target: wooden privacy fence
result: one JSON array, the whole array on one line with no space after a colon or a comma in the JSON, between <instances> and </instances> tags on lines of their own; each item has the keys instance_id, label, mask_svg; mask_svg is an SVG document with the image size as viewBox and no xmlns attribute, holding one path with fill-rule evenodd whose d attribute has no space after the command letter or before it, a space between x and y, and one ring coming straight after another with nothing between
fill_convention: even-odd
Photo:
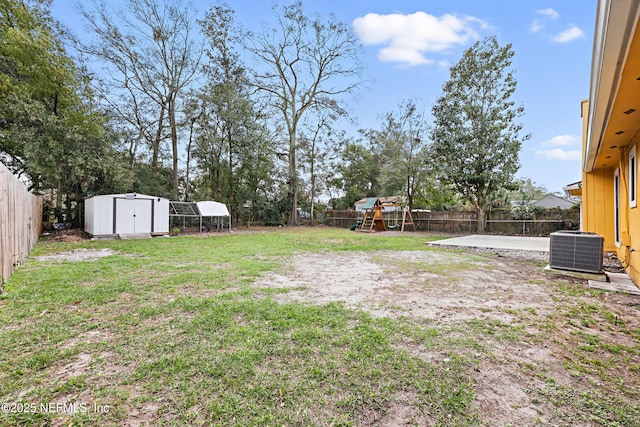
<instances>
[{"instance_id":1,"label":"wooden privacy fence","mask_svg":"<svg viewBox=\"0 0 640 427\"><path fill-rule=\"evenodd\" d=\"M487 215L486 232L494 234L540 236L545 236L557 230L564 229L578 228L580 223L580 213L578 209L565 210L555 209L549 209L531 215L527 218L518 218L510 211L488 211ZM477 229L475 212L464 211L418 212L411 213L418 230L433 232L464 234L470 234L475 233ZM326 224L338 227L351 227L363 214L354 210L334 211L325 211ZM385 212L385 220L394 219Z\"/></svg>"},{"instance_id":2,"label":"wooden privacy fence","mask_svg":"<svg viewBox=\"0 0 640 427\"><path fill-rule=\"evenodd\" d=\"M20 265L38 240L42 227L42 198L31 194L24 184L13 175L4 165L0 162L0 290L2 289L2 285L9 277L17 266Z\"/></svg>"}]
</instances>

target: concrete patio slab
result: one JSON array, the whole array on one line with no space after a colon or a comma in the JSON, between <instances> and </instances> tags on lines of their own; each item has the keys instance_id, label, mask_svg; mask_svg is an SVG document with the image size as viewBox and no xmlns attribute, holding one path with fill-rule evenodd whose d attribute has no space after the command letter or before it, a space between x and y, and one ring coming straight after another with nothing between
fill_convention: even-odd
<instances>
[{"instance_id":1,"label":"concrete patio slab","mask_svg":"<svg viewBox=\"0 0 640 427\"><path fill-rule=\"evenodd\" d=\"M550 265L547 265L544 270L546 273L567 276L590 281L607 282L607 275L604 271L600 273L591 273L578 271L566 270L551 268Z\"/></svg>"},{"instance_id":2,"label":"concrete patio slab","mask_svg":"<svg viewBox=\"0 0 640 427\"><path fill-rule=\"evenodd\" d=\"M549 252L550 242L550 238L546 237L503 236L495 235L478 235L476 234L435 241L428 244L438 246L449 246L470 247L494 249L521 250L544 252Z\"/></svg>"},{"instance_id":3,"label":"concrete patio slab","mask_svg":"<svg viewBox=\"0 0 640 427\"><path fill-rule=\"evenodd\" d=\"M627 274L623 273L607 273L608 281L601 281L589 280L588 284L590 288L605 290L624 293L640 296L640 289L635 285Z\"/></svg>"}]
</instances>

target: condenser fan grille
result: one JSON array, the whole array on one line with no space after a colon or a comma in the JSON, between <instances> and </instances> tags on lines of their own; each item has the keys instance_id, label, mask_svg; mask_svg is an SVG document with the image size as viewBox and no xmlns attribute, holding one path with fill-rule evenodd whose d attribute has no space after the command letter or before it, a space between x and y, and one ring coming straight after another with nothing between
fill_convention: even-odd
<instances>
[{"instance_id":1,"label":"condenser fan grille","mask_svg":"<svg viewBox=\"0 0 640 427\"><path fill-rule=\"evenodd\" d=\"M603 268L603 239L600 235L593 233L574 231L561 231L550 234L550 268L593 273L601 273Z\"/></svg>"}]
</instances>

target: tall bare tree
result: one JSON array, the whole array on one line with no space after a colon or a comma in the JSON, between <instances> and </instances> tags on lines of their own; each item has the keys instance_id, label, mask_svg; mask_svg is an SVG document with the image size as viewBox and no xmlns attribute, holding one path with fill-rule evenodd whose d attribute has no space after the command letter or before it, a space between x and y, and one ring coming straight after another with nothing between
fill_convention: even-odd
<instances>
[{"instance_id":1,"label":"tall bare tree","mask_svg":"<svg viewBox=\"0 0 640 427\"><path fill-rule=\"evenodd\" d=\"M94 42L83 45L82 50L101 60L108 66L108 83L114 90L111 102L120 105L120 114L147 140L152 152L151 166L157 167L162 140L169 139L171 143L173 182L173 198L179 199L179 180L178 171L179 159L177 107L179 98L197 74L202 56L202 45L195 36L193 15L186 4L177 0L128 0L124 9L113 12L105 3L92 0L90 8L81 4L80 10L95 36ZM143 106L150 101L155 107L152 111L145 111ZM148 130L150 126L155 127L153 131ZM115 97L122 98L116 102Z\"/></svg>"},{"instance_id":2,"label":"tall bare tree","mask_svg":"<svg viewBox=\"0 0 640 427\"><path fill-rule=\"evenodd\" d=\"M338 146L345 141L344 130L336 131L333 126L339 118L334 114L326 114L326 111L318 111L315 116L311 116L313 120L308 120L301 124L303 128L298 137L301 154L300 158L303 171L309 180L309 193L310 223L314 224L316 198L320 191L326 189L327 183L333 175L330 163L338 157L340 153Z\"/></svg>"},{"instance_id":3,"label":"tall bare tree","mask_svg":"<svg viewBox=\"0 0 640 427\"><path fill-rule=\"evenodd\" d=\"M259 69L255 71L254 80L257 89L265 96L272 108L279 112L285 124L288 137L288 184L290 200L289 225L297 225L297 201L299 185L298 170L296 159L298 126L302 117L311 109L335 109L341 96L355 91L362 83L360 77L362 70L360 55L360 44L350 27L337 21L333 16L324 21L317 17L311 18L305 13L301 0L281 7L276 11L277 23L273 28L264 28L260 34L249 34L246 40L248 49L254 56L257 61Z\"/></svg>"}]
</instances>

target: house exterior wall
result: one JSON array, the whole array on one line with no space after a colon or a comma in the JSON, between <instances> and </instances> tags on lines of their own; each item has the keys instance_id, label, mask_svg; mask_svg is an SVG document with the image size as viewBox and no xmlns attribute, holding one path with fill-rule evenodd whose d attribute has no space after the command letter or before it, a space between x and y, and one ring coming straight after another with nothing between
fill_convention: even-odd
<instances>
[{"instance_id":1,"label":"house exterior wall","mask_svg":"<svg viewBox=\"0 0 640 427\"><path fill-rule=\"evenodd\" d=\"M640 2L632 1L597 0L597 8L589 96L589 102L582 102L583 132L583 175L582 190L584 231L592 231L604 236L605 250L615 253L636 285L640 284L640 210L637 200L637 154L640 149L640 77Z\"/></svg>"},{"instance_id":2,"label":"house exterior wall","mask_svg":"<svg viewBox=\"0 0 640 427\"><path fill-rule=\"evenodd\" d=\"M634 140L631 144L620 149L620 161L607 168L597 168L590 172L583 172L582 205L582 230L588 232L594 232L604 237L604 251L614 253L625 267L628 274L636 284L640 283L640 202L633 206L630 193L634 188L637 196L638 181L637 158L634 166L630 159L630 154L640 151L640 145ZM618 179L619 191L618 199L619 231L616 237L616 210L615 185L616 175ZM631 170L632 166L636 169L632 174Z\"/></svg>"},{"instance_id":3,"label":"house exterior wall","mask_svg":"<svg viewBox=\"0 0 640 427\"><path fill-rule=\"evenodd\" d=\"M609 169L598 169L591 173L583 173L582 220L583 218L582 230L586 232L594 232L604 237L604 250L613 253L616 249L614 235L614 210L613 179L614 171Z\"/></svg>"},{"instance_id":4,"label":"house exterior wall","mask_svg":"<svg viewBox=\"0 0 640 427\"><path fill-rule=\"evenodd\" d=\"M604 237L604 250L610 252L616 252L614 233L614 212L613 208L614 204L613 185L614 169L597 169L589 173L583 170L582 183L581 230L587 232L594 232ZM587 142L589 101L585 100L581 104L583 129L582 137L583 159L585 155Z\"/></svg>"},{"instance_id":5,"label":"house exterior wall","mask_svg":"<svg viewBox=\"0 0 640 427\"><path fill-rule=\"evenodd\" d=\"M630 145L624 148L622 159L619 165L621 180L621 217L620 215L621 227L620 243L617 249L617 256L627 268L627 272L632 279L636 284L640 283L640 245L640 208L638 204L632 202L631 192L635 190L635 194L633 200L637 198L637 159L635 155L638 149L638 144L633 140ZM633 152L635 162L630 161L630 156ZM631 171L632 166L636 169L635 171Z\"/></svg>"}]
</instances>

